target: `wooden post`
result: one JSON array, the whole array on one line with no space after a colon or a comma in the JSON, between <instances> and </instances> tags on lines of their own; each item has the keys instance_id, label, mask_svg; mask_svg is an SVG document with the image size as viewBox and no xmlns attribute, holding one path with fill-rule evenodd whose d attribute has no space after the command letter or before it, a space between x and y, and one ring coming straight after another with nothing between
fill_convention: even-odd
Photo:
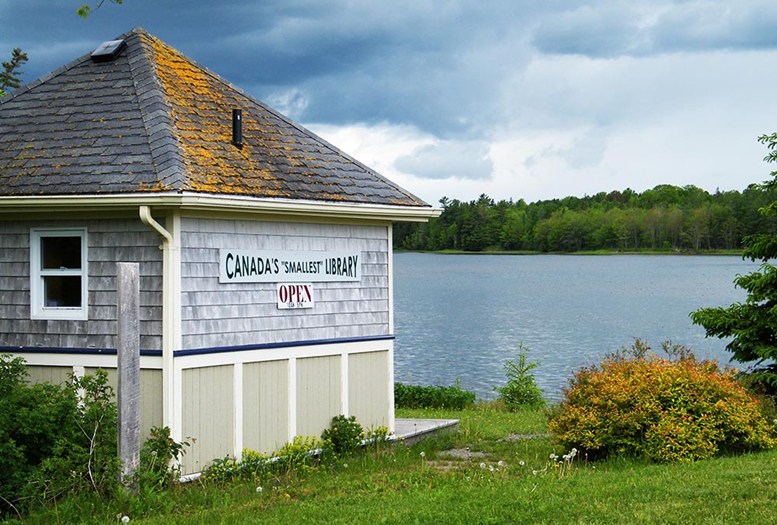
<instances>
[{"instance_id":1,"label":"wooden post","mask_svg":"<svg viewBox=\"0 0 777 525\"><path fill-rule=\"evenodd\" d=\"M118 263L117 274L118 361L118 452L122 465L121 478L123 482L128 483L139 465L140 447L140 376L139 267L139 263Z\"/></svg>"}]
</instances>

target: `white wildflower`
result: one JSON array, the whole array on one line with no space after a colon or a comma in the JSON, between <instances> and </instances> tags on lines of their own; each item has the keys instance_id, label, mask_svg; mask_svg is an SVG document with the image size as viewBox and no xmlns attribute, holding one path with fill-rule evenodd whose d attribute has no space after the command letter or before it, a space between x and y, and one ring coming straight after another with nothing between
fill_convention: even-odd
<instances>
[{"instance_id":1,"label":"white wildflower","mask_svg":"<svg viewBox=\"0 0 777 525\"><path fill-rule=\"evenodd\" d=\"M126 524L130 522L130 520L129 516L125 515L124 514L121 518L121 522L124 524Z\"/></svg>"},{"instance_id":2,"label":"white wildflower","mask_svg":"<svg viewBox=\"0 0 777 525\"><path fill-rule=\"evenodd\" d=\"M525 462L522 460L519 461L519 466L523 467L524 465L525 467Z\"/></svg>"},{"instance_id":3,"label":"white wildflower","mask_svg":"<svg viewBox=\"0 0 777 525\"><path fill-rule=\"evenodd\" d=\"M503 468L507 466L507 463L505 461L501 460L496 464L500 467L504 467Z\"/></svg>"},{"instance_id":4,"label":"white wildflower","mask_svg":"<svg viewBox=\"0 0 777 525\"><path fill-rule=\"evenodd\" d=\"M261 486L257 486L256 488L256 492L258 493L262 493L263 491L263 487Z\"/></svg>"},{"instance_id":5,"label":"white wildflower","mask_svg":"<svg viewBox=\"0 0 777 525\"><path fill-rule=\"evenodd\" d=\"M426 455L424 451L421 451L419 454L421 458L425 458Z\"/></svg>"},{"instance_id":6,"label":"white wildflower","mask_svg":"<svg viewBox=\"0 0 777 525\"><path fill-rule=\"evenodd\" d=\"M486 464L483 462L481 462L479 466L480 466L481 469L485 469L486 468Z\"/></svg>"}]
</instances>

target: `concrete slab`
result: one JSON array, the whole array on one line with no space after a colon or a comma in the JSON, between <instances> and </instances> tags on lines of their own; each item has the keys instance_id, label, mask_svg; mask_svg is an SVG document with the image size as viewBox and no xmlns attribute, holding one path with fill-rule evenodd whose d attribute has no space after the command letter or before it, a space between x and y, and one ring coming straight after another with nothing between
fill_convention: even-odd
<instances>
[{"instance_id":1,"label":"concrete slab","mask_svg":"<svg viewBox=\"0 0 777 525\"><path fill-rule=\"evenodd\" d=\"M422 439L446 432L455 432L458 426L459 420L437 419L420 419L398 418L395 421L395 433L396 439L410 445Z\"/></svg>"}]
</instances>

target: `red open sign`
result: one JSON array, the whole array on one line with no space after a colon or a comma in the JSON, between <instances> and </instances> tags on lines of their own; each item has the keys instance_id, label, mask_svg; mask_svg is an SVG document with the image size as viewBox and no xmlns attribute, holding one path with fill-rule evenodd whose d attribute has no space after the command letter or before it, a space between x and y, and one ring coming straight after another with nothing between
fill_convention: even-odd
<instances>
[{"instance_id":1,"label":"red open sign","mask_svg":"<svg viewBox=\"0 0 777 525\"><path fill-rule=\"evenodd\" d=\"M313 308L314 304L313 285L310 283L277 283L277 304L279 309Z\"/></svg>"}]
</instances>

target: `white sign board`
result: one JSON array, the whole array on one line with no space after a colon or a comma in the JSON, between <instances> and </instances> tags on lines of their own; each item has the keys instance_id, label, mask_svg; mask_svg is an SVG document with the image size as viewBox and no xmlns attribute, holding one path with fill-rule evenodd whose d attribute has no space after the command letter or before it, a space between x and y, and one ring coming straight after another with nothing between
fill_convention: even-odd
<instances>
[{"instance_id":1,"label":"white sign board","mask_svg":"<svg viewBox=\"0 0 777 525\"><path fill-rule=\"evenodd\" d=\"M314 308L313 285L310 283L300 283L294 284L278 283L276 287L277 293L277 303L278 309L291 309Z\"/></svg>"},{"instance_id":2,"label":"white sign board","mask_svg":"<svg viewBox=\"0 0 777 525\"><path fill-rule=\"evenodd\" d=\"M361 280L361 254L356 252L269 251L221 249L219 253L220 265L220 273L219 282L224 283L298 283L302 281L309 282L357 282Z\"/></svg>"}]
</instances>

